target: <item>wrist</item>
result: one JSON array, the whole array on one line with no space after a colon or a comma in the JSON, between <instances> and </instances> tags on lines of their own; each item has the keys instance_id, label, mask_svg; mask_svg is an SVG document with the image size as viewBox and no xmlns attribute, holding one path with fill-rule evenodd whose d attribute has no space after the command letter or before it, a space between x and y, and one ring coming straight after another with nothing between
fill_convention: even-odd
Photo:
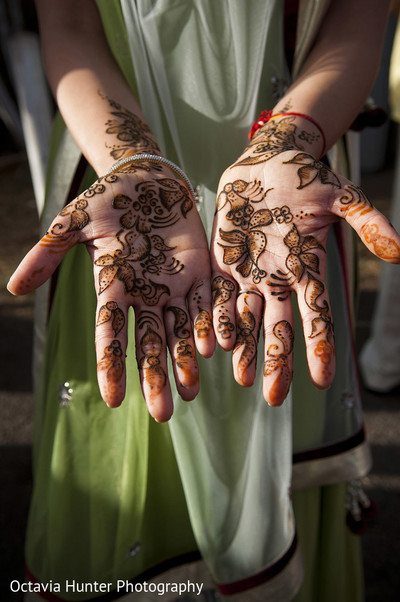
<instances>
[{"instance_id":1,"label":"wrist","mask_svg":"<svg viewBox=\"0 0 400 602\"><path fill-rule=\"evenodd\" d=\"M310 116L300 112L290 111L273 113L273 111L263 111L260 115L258 119L254 122L249 134L250 143L249 147L263 143L276 149L276 154L285 150L300 150L311 154L317 158L322 157L326 151L326 138L324 132L318 122Z\"/></svg>"}]
</instances>

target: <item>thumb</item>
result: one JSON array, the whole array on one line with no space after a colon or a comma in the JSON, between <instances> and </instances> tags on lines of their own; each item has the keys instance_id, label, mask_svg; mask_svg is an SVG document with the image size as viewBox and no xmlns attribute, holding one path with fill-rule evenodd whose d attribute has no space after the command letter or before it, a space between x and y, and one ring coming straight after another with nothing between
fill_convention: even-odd
<instances>
[{"instance_id":1,"label":"thumb","mask_svg":"<svg viewBox=\"0 0 400 602\"><path fill-rule=\"evenodd\" d=\"M362 190L352 184L347 184L344 188L345 192L335 201L334 210L335 214L345 219L358 234L360 238L369 250L378 257L390 263L400 263L400 236L390 223L386 217L372 205L365 195Z\"/></svg>"},{"instance_id":2,"label":"thumb","mask_svg":"<svg viewBox=\"0 0 400 602\"><path fill-rule=\"evenodd\" d=\"M77 232L69 232L59 235L53 233L54 225L32 249L28 252L11 277L6 288L14 295L21 295L26 294L34 290L44 283L53 273L61 262L67 252L77 241Z\"/></svg>"}]
</instances>

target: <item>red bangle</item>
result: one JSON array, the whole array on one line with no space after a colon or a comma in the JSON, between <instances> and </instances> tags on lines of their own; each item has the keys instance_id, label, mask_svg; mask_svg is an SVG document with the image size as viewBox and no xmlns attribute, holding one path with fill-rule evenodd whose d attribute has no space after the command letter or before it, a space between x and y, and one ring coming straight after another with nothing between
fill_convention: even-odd
<instances>
[{"instance_id":1,"label":"red bangle","mask_svg":"<svg viewBox=\"0 0 400 602\"><path fill-rule=\"evenodd\" d=\"M300 113L296 112L284 112L273 115L273 111L262 111L259 117L253 124L249 133L249 140L251 140L257 130L270 121L283 116L297 116L305 119L311 122L319 131L321 135L323 143L323 148L321 154L322 157L326 151L326 138L324 133L322 129L316 121L311 117L305 114Z\"/></svg>"}]
</instances>

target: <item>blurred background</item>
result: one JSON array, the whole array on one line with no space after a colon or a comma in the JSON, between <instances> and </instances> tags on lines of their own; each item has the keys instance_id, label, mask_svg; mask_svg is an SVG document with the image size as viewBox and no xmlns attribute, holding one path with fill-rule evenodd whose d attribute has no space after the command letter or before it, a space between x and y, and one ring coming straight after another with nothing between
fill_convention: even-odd
<instances>
[{"instance_id":1,"label":"blurred background","mask_svg":"<svg viewBox=\"0 0 400 602\"><path fill-rule=\"evenodd\" d=\"M9 582L24 579L24 534L32 482L31 467L31 444L34 400L31 369L34 295L14 298L6 290L7 281L20 260L38 238L39 224L38 216L43 198L47 145L54 106L43 78L33 0L0 0L0 324L0 602L19 601L22 596L10 593ZM400 585L400 387L385 395L378 395L364 389L363 394L367 435L371 444L374 463L372 471L364 481L365 492L378 506L377 516L367 527L362 539L363 543L367 602L389 602L399 599ZM369 127L354 136L360 138L361 185L370 200L388 217L392 205L398 125L389 118L381 127ZM359 351L368 336L378 289L381 263L358 243L358 269L359 285L356 318L356 342ZM388 96L388 75L393 39L398 19L394 16L390 20L381 70L371 96L376 106L389 113Z\"/></svg>"}]
</instances>

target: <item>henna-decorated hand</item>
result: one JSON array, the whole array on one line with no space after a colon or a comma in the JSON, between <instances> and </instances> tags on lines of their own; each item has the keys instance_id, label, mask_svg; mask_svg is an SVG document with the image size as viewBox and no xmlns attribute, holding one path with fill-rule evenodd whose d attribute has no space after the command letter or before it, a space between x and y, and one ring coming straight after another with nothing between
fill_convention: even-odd
<instances>
[{"instance_id":1,"label":"henna-decorated hand","mask_svg":"<svg viewBox=\"0 0 400 602\"><path fill-rule=\"evenodd\" d=\"M178 391L184 400L192 400L198 392L199 378L195 347L206 358L213 354L215 342L211 318L210 265L206 237L192 198L186 186L164 167L150 173L151 165L142 163L139 167L127 166L124 173L114 173L101 178L60 212L45 235L23 260L11 278L8 287L13 294L25 294L43 284L52 274L68 250L79 242L85 244L93 261L96 291L98 299L96 323L96 344L98 379L101 395L110 407L118 406L125 396L125 353L127 345L127 313L130 306L135 309L137 359L143 392L150 414L158 421L169 420L173 410L172 398L167 373L167 345L170 351Z\"/></svg>"},{"instance_id":2,"label":"henna-decorated hand","mask_svg":"<svg viewBox=\"0 0 400 602\"><path fill-rule=\"evenodd\" d=\"M342 217L354 228L366 246L379 257L389 262L400 263L400 237L382 214L371 205L361 190L343 177L339 177L305 150L293 134L296 128L290 119L275 122L256 134L252 143L235 164L225 171L220 182L211 251L214 299L214 322L217 340L224 350L233 350L233 369L235 378L239 384L250 387L255 377L257 338L263 320L265 349L263 390L265 399L272 405L280 405L286 397L292 378L294 336L292 322L291 291L296 293L304 330L310 374L315 385L323 389L329 387L334 377L335 359L333 327L328 295L325 284L326 244L329 227ZM247 292L252 289L260 294Z\"/></svg>"}]
</instances>

